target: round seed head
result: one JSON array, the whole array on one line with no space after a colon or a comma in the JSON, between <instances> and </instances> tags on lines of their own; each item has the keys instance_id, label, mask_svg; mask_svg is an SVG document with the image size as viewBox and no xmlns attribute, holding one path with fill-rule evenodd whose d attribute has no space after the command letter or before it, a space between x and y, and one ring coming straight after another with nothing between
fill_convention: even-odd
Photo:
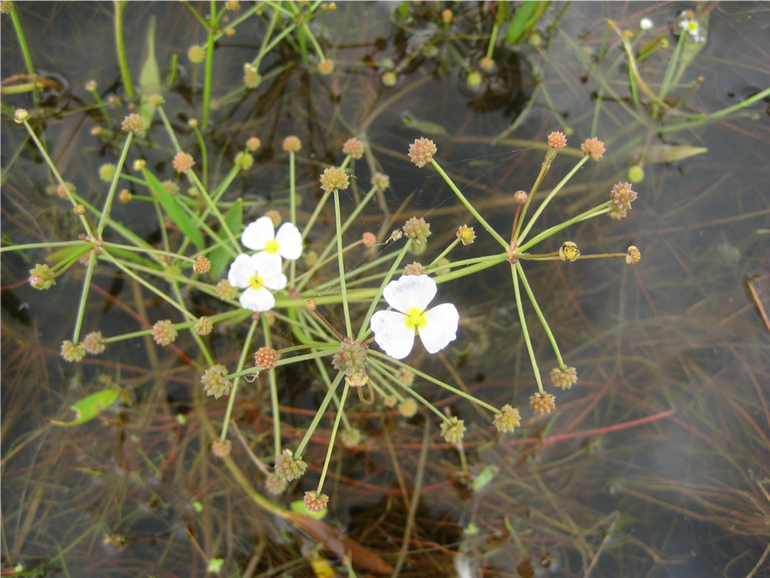
<instances>
[{"instance_id":1,"label":"round seed head","mask_svg":"<svg viewBox=\"0 0 770 578\"><path fill-rule=\"evenodd\" d=\"M376 242L376 238L374 234L370 232L367 232L362 235L362 240L365 247L370 248L374 246Z\"/></svg>"},{"instance_id":2,"label":"round seed head","mask_svg":"<svg viewBox=\"0 0 770 578\"><path fill-rule=\"evenodd\" d=\"M82 360L86 353L86 349L83 343L76 345L70 340L65 340L61 346L61 355L67 362L78 362Z\"/></svg>"},{"instance_id":3,"label":"round seed head","mask_svg":"<svg viewBox=\"0 0 770 578\"><path fill-rule=\"evenodd\" d=\"M301 458L295 459L290 449L284 449L282 454L276 459L274 470L276 476L289 482L299 478L304 474L307 468L307 464Z\"/></svg>"},{"instance_id":4,"label":"round seed head","mask_svg":"<svg viewBox=\"0 0 770 578\"><path fill-rule=\"evenodd\" d=\"M285 152L290 152L296 153L300 151L302 145L300 139L294 135L290 135L285 138L282 143L282 147Z\"/></svg>"},{"instance_id":5,"label":"round seed head","mask_svg":"<svg viewBox=\"0 0 770 578\"><path fill-rule=\"evenodd\" d=\"M207 335L211 333L213 329L213 324L211 320L207 317L204 316L199 319L198 323L194 327L197 334L203 336Z\"/></svg>"},{"instance_id":6,"label":"round seed head","mask_svg":"<svg viewBox=\"0 0 770 578\"><path fill-rule=\"evenodd\" d=\"M335 67L334 62L330 59L326 59L319 62L318 66L318 70L320 74L325 75L329 75L333 72Z\"/></svg>"},{"instance_id":7,"label":"round seed head","mask_svg":"<svg viewBox=\"0 0 770 578\"><path fill-rule=\"evenodd\" d=\"M414 239L414 244L421 245L425 245L427 242L427 237L431 236L430 225L422 218L411 217L403 227L404 236Z\"/></svg>"},{"instance_id":8,"label":"round seed head","mask_svg":"<svg viewBox=\"0 0 770 578\"><path fill-rule=\"evenodd\" d=\"M537 392L531 396L529 400L530 406L538 415L550 414L551 410L555 409L555 396L549 393L541 394Z\"/></svg>"},{"instance_id":9,"label":"round seed head","mask_svg":"<svg viewBox=\"0 0 770 578\"><path fill-rule=\"evenodd\" d=\"M499 433L508 433L513 432L515 427L519 427L521 417L517 408L513 408L511 405L507 404L501 408L501 413L494 416L493 423Z\"/></svg>"},{"instance_id":10,"label":"round seed head","mask_svg":"<svg viewBox=\"0 0 770 578\"><path fill-rule=\"evenodd\" d=\"M231 454L232 448L232 444L230 440L220 441L222 440L213 440L211 448L213 453L217 458L223 459Z\"/></svg>"},{"instance_id":11,"label":"round seed head","mask_svg":"<svg viewBox=\"0 0 770 578\"><path fill-rule=\"evenodd\" d=\"M454 416L447 421L442 422L440 426L441 434L447 442L454 445L458 445L462 442L464 433L466 429L464 425L464 421Z\"/></svg>"},{"instance_id":12,"label":"round seed head","mask_svg":"<svg viewBox=\"0 0 770 578\"><path fill-rule=\"evenodd\" d=\"M550 373L551 380L554 385L564 390L569 389L575 384L577 383L577 375L576 368L572 367L567 367L563 370L557 368L553 368Z\"/></svg>"},{"instance_id":13,"label":"round seed head","mask_svg":"<svg viewBox=\"0 0 770 578\"><path fill-rule=\"evenodd\" d=\"M547 138L548 145L555 150L560 150L566 147L567 141L566 137L563 132L558 131L554 131L549 134Z\"/></svg>"},{"instance_id":14,"label":"round seed head","mask_svg":"<svg viewBox=\"0 0 770 578\"><path fill-rule=\"evenodd\" d=\"M189 153L180 152L175 155L173 161L173 166L176 171L182 173L186 173L196 164L193 158Z\"/></svg>"},{"instance_id":15,"label":"round seed head","mask_svg":"<svg viewBox=\"0 0 770 578\"><path fill-rule=\"evenodd\" d=\"M349 178L345 170L339 167L327 167L324 171L320 178L321 187L327 195L336 189L341 190L346 190L349 186Z\"/></svg>"},{"instance_id":16,"label":"round seed head","mask_svg":"<svg viewBox=\"0 0 770 578\"><path fill-rule=\"evenodd\" d=\"M433 155L437 152L437 148L433 141L423 137L415 140L410 146L408 155L411 161L419 168L421 168L432 161Z\"/></svg>"},{"instance_id":17,"label":"round seed head","mask_svg":"<svg viewBox=\"0 0 770 578\"><path fill-rule=\"evenodd\" d=\"M411 418L417 413L418 407L417 403L414 398L410 397L398 405L398 410L401 415L406 418Z\"/></svg>"},{"instance_id":18,"label":"round seed head","mask_svg":"<svg viewBox=\"0 0 770 578\"><path fill-rule=\"evenodd\" d=\"M237 288L233 287L227 279L223 279L217 284L216 289L217 294L220 299L225 300L230 300L234 299L238 296L238 292Z\"/></svg>"},{"instance_id":19,"label":"round seed head","mask_svg":"<svg viewBox=\"0 0 770 578\"><path fill-rule=\"evenodd\" d=\"M84 346L87 353L91 355L99 355L105 351L106 347L102 333L99 331L95 331L87 334L84 339Z\"/></svg>"},{"instance_id":20,"label":"round seed head","mask_svg":"<svg viewBox=\"0 0 770 578\"><path fill-rule=\"evenodd\" d=\"M218 364L205 371L201 379L204 390L208 396L213 396L217 399L223 395L228 395L232 383L226 379L227 370L224 365Z\"/></svg>"},{"instance_id":21,"label":"round seed head","mask_svg":"<svg viewBox=\"0 0 770 578\"><path fill-rule=\"evenodd\" d=\"M261 145L261 141L259 138L251 136L248 140L247 139L246 145L249 150L253 152L254 152L259 149Z\"/></svg>"},{"instance_id":22,"label":"round seed head","mask_svg":"<svg viewBox=\"0 0 770 578\"><path fill-rule=\"evenodd\" d=\"M146 120L140 114L132 113L124 118L121 126L124 131L128 132L132 132L139 137L144 137L148 128Z\"/></svg>"},{"instance_id":23,"label":"round seed head","mask_svg":"<svg viewBox=\"0 0 770 578\"><path fill-rule=\"evenodd\" d=\"M365 147L363 142L356 138L349 138L343 145L342 150L343 154L350 155L354 159L361 159L364 153Z\"/></svg>"},{"instance_id":24,"label":"round seed head","mask_svg":"<svg viewBox=\"0 0 770 578\"><path fill-rule=\"evenodd\" d=\"M325 493L317 494L316 491L309 491L305 493L304 500L305 507L311 512L322 512L327 506L329 498Z\"/></svg>"},{"instance_id":25,"label":"round seed head","mask_svg":"<svg viewBox=\"0 0 770 578\"><path fill-rule=\"evenodd\" d=\"M189 47L187 51L187 56L191 63L196 64L202 63L205 58L206 47L201 45L196 44Z\"/></svg>"},{"instance_id":26,"label":"round seed head","mask_svg":"<svg viewBox=\"0 0 770 578\"><path fill-rule=\"evenodd\" d=\"M415 261L411 264L405 266L403 276L427 275L427 269L420 264L420 263Z\"/></svg>"},{"instance_id":27,"label":"round seed head","mask_svg":"<svg viewBox=\"0 0 770 578\"><path fill-rule=\"evenodd\" d=\"M194 272L200 274L204 274L208 272L211 267L211 263L209 259L201 254L195 261L193 267Z\"/></svg>"},{"instance_id":28,"label":"round seed head","mask_svg":"<svg viewBox=\"0 0 770 578\"><path fill-rule=\"evenodd\" d=\"M370 181L372 185L377 187L381 190L387 189L390 185L390 178L384 174L379 172L375 172Z\"/></svg>"},{"instance_id":29,"label":"round seed head","mask_svg":"<svg viewBox=\"0 0 770 578\"><path fill-rule=\"evenodd\" d=\"M275 349L268 347L261 347L255 354L255 364L259 367L265 370L269 370L274 369L280 356Z\"/></svg>"},{"instance_id":30,"label":"round seed head","mask_svg":"<svg viewBox=\"0 0 770 578\"><path fill-rule=\"evenodd\" d=\"M162 320L155 323L152 330L152 335L155 342L160 345L166 346L173 342L177 338L178 333L171 320Z\"/></svg>"},{"instance_id":31,"label":"round seed head","mask_svg":"<svg viewBox=\"0 0 770 578\"><path fill-rule=\"evenodd\" d=\"M592 160L597 161L601 159L606 151L604 143L597 138L594 137L582 142L581 149L584 154L589 156Z\"/></svg>"},{"instance_id":32,"label":"round seed head","mask_svg":"<svg viewBox=\"0 0 770 578\"><path fill-rule=\"evenodd\" d=\"M337 370L343 372L346 376L350 377L357 373L364 373L367 347L357 340L346 340L341 342L339 348L332 358L333 367Z\"/></svg>"}]
</instances>

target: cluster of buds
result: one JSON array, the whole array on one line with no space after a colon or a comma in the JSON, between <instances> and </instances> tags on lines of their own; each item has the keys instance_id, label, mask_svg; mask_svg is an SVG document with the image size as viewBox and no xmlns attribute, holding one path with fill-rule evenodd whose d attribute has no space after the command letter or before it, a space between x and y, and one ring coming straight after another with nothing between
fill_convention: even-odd
<instances>
[{"instance_id":1,"label":"cluster of buds","mask_svg":"<svg viewBox=\"0 0 770 578\"><path fill-rule=\"evenodd\" d=\"M633 184L626 182L624 183L619 183L613 186L610 192L610 196L613 203L609 213L610 217L615 220L619 220L627 216L627 210L631 209L631 203L637 198L637 194L631 188Z\"/></svg>"}]
</instances>

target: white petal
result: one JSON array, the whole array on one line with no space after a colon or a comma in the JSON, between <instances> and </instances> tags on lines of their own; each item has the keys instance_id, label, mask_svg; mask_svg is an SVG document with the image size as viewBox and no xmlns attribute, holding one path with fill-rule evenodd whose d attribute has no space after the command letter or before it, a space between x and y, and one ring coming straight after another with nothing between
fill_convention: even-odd
<instances>
[{"instance_id":1,"label":"white petal","mask_svg":"<svg viewBox=\"0 0 770 578\"><path fill-rule=\"evenodd\" d=\"M273 290L279 290L285 288L287 283L287 277L283 273L279 271L280 272L270 273L264 276L263 277L263 283L266 288Z\"/></svg>"},{"instance_id":2,"label":"white petal","mask_svg":"<svg viewBox=\"0 0 770 578\"><path fill-rule=\"evenodd\" d=\"M251 256L251 261L255 269L261 277L271 276L271 275L282 272L282 264L281 257L277 254L272 254L262 251Z\"/></svg>"},{"instance_id":3,"label":"white petal","mask_svg":"<svg viewBox=\"0 0 770 578\"><path fill-rule=\"evenodd\" d=\"M251 288L246 289L241 295L239 300L242 307L257 312L271 310L275 305L275 299L268 289L263 288L256 290Z\"/></svg>"},{"instance_id":4,"label":"white petal","mask_svg":"<svg viewBox=\"0 0 770 578\"><path fill-rule=\"evenodd\" d=\"M301 233L295 225L287 222L280 227L276 235L276 240L279 245L279 253L282 258L289 260L296 260L301 256L302 250L302 240Z\"/></svg>"},{"instance_id":5,"label":"white petal","mask_svg":"<svg viewBox=\"0 0 770 578\"><path fill-rule=\"evenodd\" d=\"M427 351L432 354L437 352L444 348L452 341L456 338L459 321L459 314L456 308L453 304L446 303L439 305L425 313L427 320L426 325L417 331Z\"/></svg>"},{"instance_id":6,"label":"white petal","mask_svg":"<svg viewBox=\"0 0 770 578\"><path fill-rule=\"evenodd\" d=\"M248 286L250 278L254 275L255 269L250 256L245 254L239 254L231 265L228 274L228 281L235 287L243 288Z\"/></svg>"},{"instance_id":7,"label":"white petal","mask_svg":"<svg viewBox=\"0 0 770 578\"><path fill-rule=\"evenodd\" d=\"M264 250L267 242L275 239L275 231L273 221L268 217L261 217L254 222L249 224L244 231L241 238L242 243L247 247L253 250Z\"/></svg>"},{"instance_id":8,"label":"white petal","mask_svg":"<svg viewBox=\"0 0 770 578\"><path fill-rule=\"evenodd\" d=\"M437 291L437 285L435 281L426 275L418 275L416 276L403 276L399 280L390 282L386 287L383 294L389 305L398 311L406 313L412 308L417 308L424 311L435 296Z\"/></svg>"},{"instance_id":9,"label":"white petal","mask_svg":"<svg viewBox=\"0 0 770 578\"><path fill-rule=\"evenodd\" d=\"M411 351L414 340L414 330L406 326L404 315L400 313L391 311L378 311L371 317L371 327L374 332L376 343L384 350L386 354L396 359L404 359Z\"/></svg>"}]
</instances>

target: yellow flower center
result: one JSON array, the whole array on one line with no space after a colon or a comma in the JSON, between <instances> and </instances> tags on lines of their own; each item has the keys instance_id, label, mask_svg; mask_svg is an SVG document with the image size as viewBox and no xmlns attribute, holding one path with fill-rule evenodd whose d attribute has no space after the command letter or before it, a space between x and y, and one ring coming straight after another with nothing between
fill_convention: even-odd
<instances>
[{"instance_id":1,"label":"yellow flower center","mask_svg":"<svg viewBox=\"0 0 770 578\"><path fill-rule=\"evenodd\" d=\"M421 309L415 307L408 310L405 317L405 323L408 328L416 331L424 327L427 323L427 318L425 314Z\"/></svg>"},{"instance_id":2,"label":"yellow flower center","mask_svg":"<svg viewBox=\"0 0 770 578\"><path fill-rule=\"evenodd\" d=\"M268 254L274 254L278 252L279 248L279 244L276 240L271 240L266 243L265 248Z\"/></svg>"},{"instance_id":3,"label":"yellow flower center","mask_svg":"<svg viewBox=\"0 0 770 578\"><path fill-rule=\"evenodd\" d=\"M253 289L258 290L262 288L264 284L264 279L260 276L259 276L257 272L249 279L249 286Z\"/></svg>"}]
</instances>

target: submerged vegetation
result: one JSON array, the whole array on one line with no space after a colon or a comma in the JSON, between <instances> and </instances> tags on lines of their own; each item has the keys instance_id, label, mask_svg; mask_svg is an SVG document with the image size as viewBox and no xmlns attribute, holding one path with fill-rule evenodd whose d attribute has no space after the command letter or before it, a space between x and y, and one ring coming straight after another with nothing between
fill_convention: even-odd
<instances>
[{"instance_id":1,"label":"submerged vegetation","mask_svg":"<svg viewBox=\"0 0 770 578\"><path fill-rule=\"evenodd\" d=\"M676 207L666 203L663 181L672 166L712 154L692 135L725 121L751 123L770 100L770 87L756 87L731 104L690 103L703 92L704 76L692 73L709 41L713 8L603 17L599 29L568 6L545 2L421 3L229 2L141 5L123 2L80 6L3 2L3 44L3 473L3 565L12 575L141 573L145 559L172 575L202 570L227 576L445 573L499 575L639 575L677 566L696 576L720 566L728 576L755 576L769 564L770 510L767 459L770 418L761 377L769 370L755 341L701 333L714 324L741 335L758 335L767 300L758 276L749 286L754 302L723 317L712 296L703 255L684 257L668 236L698 228L699 193L678 194ZM72 42L50 10L112 24L100 61L59 74L41 72L57 62L56 43ZM724 253L719 274L736 277L740 255L760 256L763 231L737 249L709 241L708 251ZM740 232L767 214L766 191L743 195L739 211L725 222ZM676 476L645 472L663 447L686 434L690 440L661 453L688 463ZM692 552L708 543L709 558L686 560L667 541L694 520ZM56 33L48 47L28 28L35 17ZM667 288L691 298L684 326ZM698 346L717 341L726 358L705 360ZM743 378L730 392L719 385L738 364ZM716 473L705 476L695 457L711 461ZM770 141L766 118L753 138Z\"/></svg>"}]
</instances>

